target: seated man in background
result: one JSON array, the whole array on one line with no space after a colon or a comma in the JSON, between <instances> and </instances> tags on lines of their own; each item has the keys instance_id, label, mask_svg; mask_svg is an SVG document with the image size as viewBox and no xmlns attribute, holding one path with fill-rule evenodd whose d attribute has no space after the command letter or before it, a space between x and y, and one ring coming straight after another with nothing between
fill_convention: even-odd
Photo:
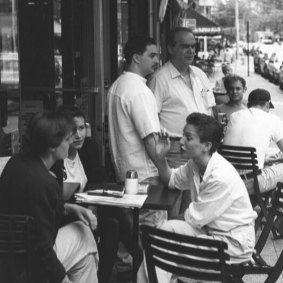
<instances>
[{"instance_id":1,"label":"seated man in background","mask_svg":"<svg viewBox=\"0 0 283 283\"><path fill-rule=\"evenodd\" d=\"M243 102L243 96L247 88L246 87L246 83L245 79L237 75L229 75L224 78L224 85L228 95L229 99L229 101L225 103L217 105L213 108L215 118L218 118L218 113L225 113L228 120L229 122L230 115L235 112L246 108L245 104Z\"/></svg>"},{"instance_id":2,"label":"seated man in background","mask_svg":"<svg viewBox=\"0 0 283 283\"><path fill-rule=\"evenodd\" d=\"M270 108L274 108L271 99L270 93L264 89L255 89L249 94L248 101L248 109L242 110L232 114L226 130L223 142L226 145L255 147L258 160L258 166L261 172L258 176L259 186L261 192L270 191L276 187L277 182L283 182L283 164L275 164L269 167L264 167L264 159L271 140L272 141L277 144L278 148L283 152L283 122L277 117L269 113ZM250 195L253 194L253 179L251 178L244 181Z\"/></svg>"},{"instance_id":3,"label":"seated man in background","mask_svg":"<svg viewBox=\"0 0 283 283\"><path fill-rule=\"evenodd\" d=\"M189 161L185 165L175 169L170 169L165 157L169 147L169 143L164 145L158 144L156 150L160 160L158 168L161 180L171 188L177 188L181 190L191 190L191 202L185 212L183 220L170 220L161 225L160 228L185 235L204 237L223 241L228 244L228 251L231 263L238 263L250 260L253 252L255 241L254 221L257 215L252 208L246 188L238 173L231 164L216 152L221 142L223 135L222 126L212 117L198 113L192 113L187 118L183 133L182 143L184 144L187 156ZM158 282L163 283L169 282L173 275L158 268L157 271Z\"/></svg>"}]
</instances>

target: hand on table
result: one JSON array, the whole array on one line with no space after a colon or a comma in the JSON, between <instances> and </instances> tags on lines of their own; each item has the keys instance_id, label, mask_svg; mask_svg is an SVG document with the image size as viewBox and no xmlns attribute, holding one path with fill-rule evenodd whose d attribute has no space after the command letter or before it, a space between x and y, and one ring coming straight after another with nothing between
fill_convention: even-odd
<instances>
[{"instance_id":1,"label":"hand on table","mask_svg":"<svg viewBox=\"0 0 283 283\"><path fill-rule=\"evenodd\" d=\"M76 204L65 204L65 210L69 213L71 213L77 216L77 218L87 225L93 230L95 230L97 226L97 219L96 217L90 209L86 208L83 207Z\"/></svg>"}]
</instances>

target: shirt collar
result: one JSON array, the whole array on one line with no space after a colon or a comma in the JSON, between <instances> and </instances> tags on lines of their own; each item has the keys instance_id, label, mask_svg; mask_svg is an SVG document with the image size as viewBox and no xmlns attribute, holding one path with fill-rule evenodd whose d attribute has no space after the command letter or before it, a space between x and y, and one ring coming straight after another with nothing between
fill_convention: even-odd
<instances>
[{"instance_id":1,"label":"shirt collar","mask_svg":"<svg viewBox=\"0 0 283 283\"><path fill-rule=\"evenodd\" d=\"M205 182L207 178L211 175L211 172L213 169L215 162L217 162L217 160L219 155L216 151L215 153L213 153L208 163L204 174L202 180L202 182ZM193 162L194 169L193 170L195 175L200 175L199 170L195 163Z\"/></svg>"},{"instance_id":2,"label":"shirt collar","mask_svg":"<svg viewBox=\"0 0 283 283\"><path fill-rule=\"evenodd\" d=\"M168 64L168 68L171 75L172 80L173 79L179 77L184 77L181 74L172 63L169 59ZM190 73L191 71L191 69L189 65L188 70Z\"/></svg>"},{"instance_id":3,"label":"shirt collar","mask_svg":"<svg viewBox=\"0 0 283 283\"><path fill-rule=\"evenodd\" d=\"M125 71L122 73L128 76L132 76L135 77L139 79L145 83L146 83L147 80L143 77L136 73L127 71Z\"/></svg>"}]
</instances>

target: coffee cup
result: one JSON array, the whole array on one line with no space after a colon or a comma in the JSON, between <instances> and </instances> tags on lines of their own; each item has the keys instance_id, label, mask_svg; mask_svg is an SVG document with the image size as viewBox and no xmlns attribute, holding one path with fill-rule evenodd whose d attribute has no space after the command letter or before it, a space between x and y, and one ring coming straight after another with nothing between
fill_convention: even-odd
<instances>
[{"instance_id":1,"label":"coffee cup","mask_svg":"<svg viewBox=\"0 0 283 283\"><path fill-rule=\"evenodd\" d=\"M127 179L129 178L125 179L125 193L128 194L138 194L138 190L139 186L138 179Z\"/></svg>"},{"instance_id":2,"label":"coffee cup","mask_svg":"<svg viewBox=\"0 0 283 283\"><path fill-rule=\"evenodd\" d=\"M125 193L128 194L138 194L139 185L138 180L138 176L136 171L135 170L131 170L126 173L125 186Z\"/></svg>"}]
</instances>

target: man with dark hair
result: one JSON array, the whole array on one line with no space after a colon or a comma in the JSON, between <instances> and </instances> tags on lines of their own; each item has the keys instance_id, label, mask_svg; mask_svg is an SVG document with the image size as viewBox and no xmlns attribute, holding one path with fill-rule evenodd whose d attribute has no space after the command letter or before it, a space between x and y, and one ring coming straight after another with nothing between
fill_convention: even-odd
<instances>
[{"instance_id":1,"label":"man with dark hair","mask_svg":"<svg viewBox=\"0 0 283 283\"><path fill-rule=\"evenodd\" d=\"M283 122L277 117L269 113L270 108L274 108L271 99L270 93L264 89L255 89L249 94L248 101L248 105L249 109L242 110L234 113L230 116L230 120L227 127L223 143L226 145L254 147L256 150L258 161L258 165L261 172L258 176L260 191L263 192L271 190L276 187L277 182L283 182L283 164L275 164L269 167L264 167L265 156L268 151L270 141L275 142L282 153L283 151ZM245 179L245 183L250 194L253 194L253 177Z\"/></svg>"},{"instance_id":2,"label":"man with dark hair","mask_svg":"<svg viewBox=\"0 0 283 283\"><path fill-rule=\"evenodd\" d=\"M159 136L155 134L160 132L160 127L155 99L151 91L146 84L146 76L153 73L158 63L158 51L154 40L148 36L140 35L129 39L124 48L126 60L126 69L112 85L108 94L108 107L109 123L110 145L112 159L115 170L117 181L124 181L128 170L135 169L138 174L139 182L144 181L151 183L158 181L158 171L156 167L155 144ZM166 212L155 212L143 211L140 213L141 223L144 220L153 225L157 224L165 218Z\"/></svg>"},{"instance_id":3,"label":"man with dark hair","mask_svg":"<svg viewBox=\"0 0 283 283\"><path fill-rule=\"evenodd\" d=\"M235 112L247 108L245 104L243 102L243 97L246 90L246 83L245 79L240 76L233 74L224 77L224 86L227 92L229 99L229 101L225 103L217 105L213 108L215 118L217 118L218 113L225 113L228 120L230 119L230 115Z\"/></svg>"},{"instance_id":4,"label":"man with dark hair","mask_svg":"<svg viewBox=\"0 0 283 283\"><path fill-rule=\"evenodd\" d=\"M154 45L156 45L156 41L152 38L149 37L145 35L138 35L140 36L135 36L134 39L130 39L126 44L124 48L124 56L127 67L131 65L134 54L142 55L145 51L147 48L147 46Z\"/></svg>"},{"instance_id":5,"label":"man with dark hair","mask_svg":"<svg viewBox=\"0 0 283 283\"><path fill-rule=\"evenodd\" d=\"M166 42L168 52L170 56L170 60L163 65L158 71L154 73L148 84L155 96L157 102L157 106L159 114L159 118L161 126L166 129L170 136L174 137L171 142L171 152L181 151L180 139L182 136L183 124L188 114L195 112L205 113L212 116L212 108L215 104L214 96L210 87L209 81L205 73L200 69L192 65L194 60L196 41L191 30L184 27L176 27L169 32ZM186 207L190 197L185 193L182 197L176 204L174 210L171 211L171 217L176 217ZM173 163L175 159L171 157Z\"/></svg>"},{"instance_id":6,"label":"man with dark hair","mask_svg":"<svg viewBox=\"0 0 283 283\"><path fill-rule=\"evenodd\" d=\"M181 142L185 146L188 162L177 169L170 169L167 163L165 156L168 149L168 144L163 145L163 147L159 145L156 150L159 157L159 164L158 168L160 176L163 182L168 184L169 188L176 188L182 190L190 190L191 196L191 202L184 213L183 220L170 220L162 224L160 228L185 235L198 236L225 241L228 245L228 251L231 263L237 263L247 261L250 259L253 252L255 241L254 222L256 215L252 208L246 188L239 174L231 164L216 152L217 149L221 142L223 134L221 126L213 117L199 113L192 113L187 117ZM157 269L158 282L164 283L169 282L172 275L160 269Z\"/></svg>"}]
</instances>

